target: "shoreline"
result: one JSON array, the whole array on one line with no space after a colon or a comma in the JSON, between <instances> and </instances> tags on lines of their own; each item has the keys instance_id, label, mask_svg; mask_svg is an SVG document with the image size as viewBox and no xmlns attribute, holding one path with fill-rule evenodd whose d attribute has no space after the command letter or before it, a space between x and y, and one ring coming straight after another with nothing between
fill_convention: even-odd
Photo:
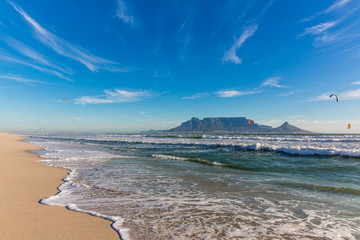
<instances>
[{"instance_id":1,"label":"shoreline","mask_svg":"<svg viewBox=\"0 0 360 240\"><path fill-rule=\"evenodd\" d=\"M39 160L43 160L35 153L30 151L42 150L42 148L24 141L24 138L16 135L0 133L0 210L1 214L0 219L0 236L4 239L76 239L121 239L117 232L111 227L112 221L88 214L67 209L66 207L40 204L40 200L57 194L59 187L69 172L67 169L51 167L45 165Z\"/></svg>"}]
</instances>

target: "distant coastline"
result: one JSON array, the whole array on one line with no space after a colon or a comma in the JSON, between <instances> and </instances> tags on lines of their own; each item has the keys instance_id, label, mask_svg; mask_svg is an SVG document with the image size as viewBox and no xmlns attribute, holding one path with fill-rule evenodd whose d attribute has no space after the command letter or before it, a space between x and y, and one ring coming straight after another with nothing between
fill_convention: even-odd
<instances>
[{"instance_id":1,"label":"distant coastline","mask_svg":"<svg viewBox=\"0 0 360 240\"><path fill-rule=\"evenodd\" d=\"M226 133L227 134L314 134L314 132L308 131L289 124L288 122L284 122L281 126L274 128L270 126L265 125L261 125L257 123L252 120L245 117L210 117L201 119L194 117L192 119L184 122L180 124L180 126L171 129L158 131L151 131L154 132L183 133L195 133L202 134L200 133L222 134Z\"/></svg>"}]
</instances>

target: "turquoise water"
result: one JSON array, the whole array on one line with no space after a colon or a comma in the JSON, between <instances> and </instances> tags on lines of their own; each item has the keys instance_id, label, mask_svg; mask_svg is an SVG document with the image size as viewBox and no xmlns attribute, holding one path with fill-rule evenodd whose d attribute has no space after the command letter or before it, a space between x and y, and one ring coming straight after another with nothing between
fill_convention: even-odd
<instances>
[{"instance_id":1,"label":"turquoise water","mask_svg":"<svg viewBox=\"0 0 360 240\"><path fill-rule=\"evenodd\" d=\"M28 135L30 141L46 149L41 155L45 158L44 163L48 165L69 168L71 172L60 189L61 193L43 200L44 204L64 205L71 209L86 212L113 220L113 226L119 233L122 239L360 239L360 136L356 135L213 135L207 136L139 134L41 134Z\"/></svg>"}]
</instances>

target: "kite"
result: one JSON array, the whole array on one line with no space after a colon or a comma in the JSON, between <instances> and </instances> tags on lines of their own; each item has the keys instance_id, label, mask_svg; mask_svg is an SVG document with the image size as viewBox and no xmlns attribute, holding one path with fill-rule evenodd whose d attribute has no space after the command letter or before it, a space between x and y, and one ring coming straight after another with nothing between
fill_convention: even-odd
<instances>
[{"instance_id":1,"label":"kite","mask_svg":"<svg viewBox=\"0 0 360 240\"><path fill-rule=\"evenodd\" d=\"M249 119L248 122L249 125L251 125L251 121L253 120Z\"/></svg>"},{"instance_id":2,"label":"kite","mask_svg":"<svg viewBox=\"0 0 360 240\"><path fill-rule=\"evenodd\" d=\"M66 100L69 105L69 100L67 98L63 98L60 100Z\"/></svg>"},{"instance_id":3,"label":"kite","mask_svg":"<svg viewBox=\"0 0 360 240\"><path fill-rule=\"evenodd\" d=\"M347 126L349 130L350 129L351 125L350 122Z\"/></svg>"},{"instance_id":4,"label":"kite","mask_svg":"<svg viewBox=\"0 0 360 240\"><path fill-rule=\"evenodd\" d=\"M337 95L336 94L332 94L331 93L330 98L334 96L336 97L336 101L337 103L339 99Z\"/></svg>"}]
</instances>

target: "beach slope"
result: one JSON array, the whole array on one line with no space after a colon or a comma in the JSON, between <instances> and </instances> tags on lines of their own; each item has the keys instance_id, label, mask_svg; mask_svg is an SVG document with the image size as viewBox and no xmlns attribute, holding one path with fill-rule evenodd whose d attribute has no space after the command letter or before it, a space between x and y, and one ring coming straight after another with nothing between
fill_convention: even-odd
<instances>
[{"instance_id":1,"label":"beach slope","mask_svg":"<svg viewBox=\"0 0 360 240\"><path fill-rule=\"evenodd\" d=\"M111 221L81 213L68 210L64 207L43 205L39 203L40 199L53 195L57 192L57 188L62 182L61 180L67 175L68 171L64 169L48 167L39 162L40 158L35 154L27 152L31 150L40 150L40 148L26 142L21 142L22 137L0 133L0 234L0 238L5 240L12 239L39 239L51 240L56 239L62 240L67 239L119 239L117 232L111 228Z\"/></svg>"}]
</instances>

